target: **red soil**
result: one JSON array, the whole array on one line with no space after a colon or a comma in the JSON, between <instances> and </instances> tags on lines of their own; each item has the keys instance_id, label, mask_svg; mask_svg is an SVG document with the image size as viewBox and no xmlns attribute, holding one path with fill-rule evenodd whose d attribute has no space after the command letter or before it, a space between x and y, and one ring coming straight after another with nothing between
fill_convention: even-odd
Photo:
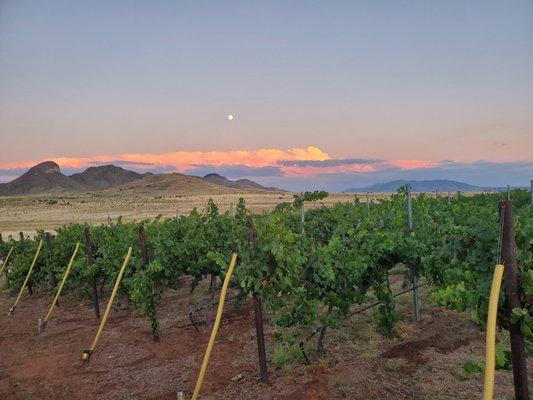
<instances>
[{"instance_id":1,"label":"red soil","mask_svg":"<svg viewBox=\"0 0 533 400\"><path fill-rule=\"evenodd\" d=\"M103 398L107 399L134 398L175 399L177 389L191 390L195 383L200 363L211 331L203 325L197 333L187 318L188 308L178 306L187 295L173 293L167 296L159 312L162 329L161 342L153 343L148 321L139 315L130 307L123 304L114 308L95 352L88 363L83 363L80 358L83 350L90 346L99 325L91 305L87 300L63 299L50 320L44 333L37 334L37 318L43 318L49 305L49 298L30 298L26 293L15 313L9 317L3 311L0 317L0 398L17 399L70 399ZM250 332L254 322L251 304L245 303L238 310L233 306L226 307L222 326L211 359L203 393L207 393L228 384L232 377L240 373L255 374L254 352L246 346L256 343ZM6 311L13 300L5 291L0 294L0 304ZM247 358L243 351L251 353Z\"/></svg>"},{"instance_id":2,"label":"red soil","mask_svg":"<svg viewBox=\"0 0 533 400\"><path fill-rule=\"evenodd\" d=\"M157 312L161 327L161 342L152 342L149 320L138 315L133 307L125 303L115 305L97 349L88 363L81 363L80 356L92 341L99 324L89 301L69 297L61 299L43 334L37 334L37 320L46 314L51 299L46 296L24 296L15 314L10 317L6 314L14 299L5 290L0 292L0 399L142 399L175 400L177 390L184 390L190 398L210 334L210 327L205 324L212 319L212 309L194 317L200 327L199 333L194 329L187 316L189 309L209 302L206 290L200 286L199 293L192 295L185 289L167 292ZM253 305L249 300L240 306L233 302L227 304L202 391L202 399L274 400L387 399L406 398L457 398L470 399L479 398L481 375L465 382L457 379L454 371L470 358L479 359L483 354L483 336L473 324L460 315L436 308L423 309L424 319L418 323L412 322L412 306L406 297L406 305L400 307L405 319L395 330L397 338L390 340L377 335L364 315L347 322L346 329L329 333L326 337L327 356L313 360L312 366L298 364L288 372L269 364L269 382L265 384L258 381ZM506 371L498 374L500 394L505 395L512 393L512 376ZM266 325L267 350L271 350L274 343L272 328ZM451 363L443 369L441 362Z\"/></svg>"}]
</instances>

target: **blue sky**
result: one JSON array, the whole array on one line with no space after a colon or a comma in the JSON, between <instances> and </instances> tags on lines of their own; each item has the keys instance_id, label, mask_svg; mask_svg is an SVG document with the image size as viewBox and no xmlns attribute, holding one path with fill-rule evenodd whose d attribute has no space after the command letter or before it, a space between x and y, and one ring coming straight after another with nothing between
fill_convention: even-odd
<instances>
[{"instance_id":1,"label":"blue sky","mask_svg":"<svg viewBox=\"0 0 533 400\"><path fill-rule=\"evenodd\" d=\"M8 180L33 162L61 158L65 169L81 168L81 160L114 159L131 162L125 155L212 152L227 154L214 160L202 156L194 166L182 166L176 161L153 164L153 170L205 171L210 168L257 176L259 180L298 187L319 184L337 188L410 175L468 180L475 185L527 180L533 173L533 4L529 1L294 1L290 2L106 1L6 1L0 3L0 130L3 152L0 180ZM437 164L431 168L349 172L330 169L288 173L278 170L279 159L258 165L251 161L241 164L231 159L233 152L276 149L282 152L315 145L331 159L419 160ZM465 168L443 167L448 160ZM235 114L235 121L226 120L229 113Z\"/></svg>"}]
</instances>

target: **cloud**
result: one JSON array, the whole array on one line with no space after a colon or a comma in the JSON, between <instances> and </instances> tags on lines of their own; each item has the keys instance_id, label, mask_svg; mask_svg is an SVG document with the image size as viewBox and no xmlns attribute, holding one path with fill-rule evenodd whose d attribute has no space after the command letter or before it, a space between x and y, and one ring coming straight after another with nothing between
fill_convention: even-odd
<instances>
[{"instance_id":1,"label":"cloud","mask_svg":"<svg viewBox=\"0 0 533 400\"><path fill-rule=\"evenodd\" d=\"M395 160L388 163L392 166L395 166L405 170L418 169L436 168L440 163L431 161L423 160Z\"/></svg>"},{"instance_id":2,"label":"cloud","mask_svg":"<svg viewBox=\"0 0 533 400\"><path fill-rule=\"evenodd\" d=\"M0 183L3 183L8 182L16 178L24 173L28 169L24 168L7 168L5 169L0 169Z\"/></svg>"},{"instance_id":3,"label":"cloud","mask_svg":"<svg viewBox=\"0 0 533 400\"><path fill-rule=\"evenodd\" d=\"M290 166L305 167L309 166L314 167L330 167L347 165L358 164L373 164L383 162L383 160L371 159L367 159L351 158L349 159L337 159L315 160L283 160L279 162L280 165L285 166Z\"/></svg>"},{"instance_id":4,"label":"cloud","mask_svg":"<svg viewBox=\"0 0 533 400\"><path fill-rule=\"evenodd\" d=\"M176 172L182 172L188 169L204 165L220 166L227 165L244 165L250 167L264 167L276 165L283 160L327 160L331 157L316 146L309 146L305 148L293 148L286 150L272 148L255 150L213 151L208 152L194 151L184 151L164 153L131 153L74 158L68 157L52 157L48 160L56 162L63 168L69 168L74 169L120 161L124 165L129 165L144 169L162 165L173 166ZM29 160L24 162L12 163L0 163L0 169L19 168L28 168L44 160Z\"/></svg>"},{"instance_id":5,"label":"cloud","mask_svg":"<svg viewBox=\"0 0 533 400\"><path fill-rule=\"evenodd\" d=\"M112 164L112 165L121 166L126 165L130 166L151 167L157 166L159 165L154 163L148 162L135 161L129 160L122 160L118 159L116 160L110 160L105 162L101 161L89 161L88 164L95 166L107 165Z\"/></svg>"},{"instance_id":6,"label":"cloud","mask_svg":"<svg viewBox=\"0 0 533 400\"><path fill-rule=\"evenodd\" d=\"M402 169L406 170L413 169L433 168L440 163L436 162L423 160L396 160L388 161L377 159L351 158L347 159L331 159L319 161L320 160L284 160L280 162L283 172L289 175L309 175L347 173L370 173L387 169Z\"/></svg>"},{"instance_id":7,"label":"cloud","mask_svg":"<svg viewBox=\"0 0 533 400\"><path fill-rule=\"evenodd\" d=\"M283 172L288 175L314 175L323 174L346 173L351 173L358 172L365 173L372 172L376 170L376 166L367 164L343 164L336 166L322 166L318 167L310 166L306 166L282 167Z\"/></svg>"},{"instance_id":8,"label":"cloud","mask_svg":"<svg viewBox=\"0 0 533 400\"><path fill-rule=\"evenodd\" d=\"M206 175L210 173L217 173L230 179L250 178L267 177L280 177L284 175L280 168L275 166L261 167L250 167L243 165L237 165L233 166L225 165L220 166L206 165L198 166L184 171L185 174L200 176Z\"/></svg>"},{"instance_id":9,"label":"cloud","mask_svg":"<svg viewBox=\"0 0 533 400\"><path fill-rule=\"evenodd\" d=\"M4 183L9 182L15 179L21 175L15 175L3 172L4 171L0 170L0 183Z\"/></svg>"},{"instance_id":10,"label":"cloud","mask_svg":"<svg viewBox=\"0 0 533 400\"><path fill-rule=\"evenodd\" d=\"M322 189L332 191L342 191L352 188L358 188L374 184L400 179L414 179L418 180L433 179L446 179L459 181L480 186L503 187L508 184L512 186L529 186L529 182L533 175L533 162L512 162L500 163L484 161L478 161L470 163L462 163L450 161L439 163L433 167L417 168L409 168L405 169L398 165L388 162L370 172L348 172L321 173L313 175L285 175L282 180L274 179L262 179L260 183L271 186L281 186L287 189L297 191L313 189Z\"/></svg>"},{"instance_id":11,"label":"cloud","mask_svg":"<svg viewBox=\"0 0 533 400\"><path fill-rule=\"evenodd\" d=\"M64 173L69 174L80 171L90 166L109 164L113 164L137 171L158 173L179 172L201 176L215 172L232 179L251 178L264 185L281 187L294 190L321 189L336 191L399 179L451 179L482 186L527 185L533 174L533 162L513 162L499 163L482 160L468 163L462 163L451 160L436 161L415 159L388 160L368 158L333 158L326 152L314 146L300 148L221 151L205 152L190 152L184 151L155 154L151 153L130 153L78 158L50 158L60 165ZM0 181L8 181L22 174L30 167L41 161L32 160L18 163L0 163Z\"/></svg>"},{"instance_id":12,"label":"cloud","mask_svg":"<svg viewBox=\"0 0 533 400\"><path fill-rule=\"evenodd\" d=\"M304 176L308 176L322 174L347 173L360 172L373 172L383 160L357 158L337 159L330 159L332 158L324 160L283 160L279 161L280 169L285 175Z\"/></svg>"}]
</instances>

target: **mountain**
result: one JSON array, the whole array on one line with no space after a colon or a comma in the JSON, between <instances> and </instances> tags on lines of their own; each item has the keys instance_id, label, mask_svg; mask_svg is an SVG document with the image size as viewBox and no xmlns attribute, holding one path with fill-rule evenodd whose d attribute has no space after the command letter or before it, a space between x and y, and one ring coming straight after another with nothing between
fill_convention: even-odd
<instances>
[{"instance_id":1,"label":"mountain","mask_svg":"<svg viewBox=\"0 0 533 400\"><path fill-rule=\"evenodd\" d=\"M211 173L204 176L203 180L222 186L237 189L250 189L272 191L282 191L274 187L267 187L263 186L256 182L248 179L239 179L234 181L227 179L227 178L216 173Z\"/></svg>"},{"instance_id":2,"label":"mountain","mask_svg":"<svg viewBox=\"0 0 533 400\"><path fill-rule=\"evenodd\" d=\"M137 180L148 175L153 175L150 173L146 174L142 174L112 165L104 165L102 166L90 167L81 173L76 173L70 176L71 179L94 190L100 190L118 186Z\"/></svg>"},{"instance_id":3,"label":"mountain","mask_svg":"<svg viewBox=\"0 0 533 400\"><path fill-rule=\"evenodd\" d=\"M230 193L235 191L225 187L205 180L199 177L186 175L178 173L171 173L167 174L157 174L143 177L132 182L110 189L110 191L123 193L132 192L146 192L171 193L179 195L189 195L212 194Z\"/></svg>"},{"instance_id":4,"label":"mountain","mask_svg":"<svg viewBox=\"0 0 533 400\"><path fill-rule=\"evenodd\" d=\"M43 192L58 191L76 191L89 190L85 184L76 181L61 173L59 165L51 161L45 161L31 168L21 176L8 183L0 184L0 195L18 195L35 194Z\"/></svg>"},{"instance_id":5,"label":"mountain","mask_svg":"<svg viewBox=\"0 0 533 400\"><path fill-rule=\"evenodd\" d=\"M466 192L483 191L491 188L476 186L461 182L450 180L397 180L384 183L380 183L365 187L348 189L347 192L396 192L398 188L408 183L411 185L412 191L417 192L430 192L434 191L447 192L454 192L459 191Z\"/></svg>"},{"instance_id":6,"label":"mountain","mask_svg":"<svg viewBox=\"0 0 533 400\"><path fill-rule=\"evenodd\" d=\"M41 194L39 193L104 191L109 192L141 192L145 191L171 193L181 195L188 195L233 193L241 191L278 191L279 189L265 187L253 181L246 179L232 181L218 174L209 174L204 177L190 176L178 173L162 174L155 174L150 173L142 174L112 165L106 165L87 168L85 171L68 176L62 173L58 164L51 161L46 161L31 168L23 175L8 183L0 184L0 196Z\"/></svg>"}]
</instances>

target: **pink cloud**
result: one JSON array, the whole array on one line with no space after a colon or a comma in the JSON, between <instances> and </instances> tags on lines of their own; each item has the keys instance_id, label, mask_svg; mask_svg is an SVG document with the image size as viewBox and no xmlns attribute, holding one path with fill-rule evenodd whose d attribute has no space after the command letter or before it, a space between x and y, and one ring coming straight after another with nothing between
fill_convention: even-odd
<instances>
[{"instance_id":1,"label":"pink cloud","mask_svg":"<svg viewBox=\"0 0 533 400\"><path fill-rule=\"evenodd\" d=\"M283 160L312 160L321 161L330 159L329 154L314 146L309 146L305 148L292 148L287 150L275 149L244 150L211 152L189 151L172 152L155 154L151 153L134 153L116 154L87 157L52 157L48 159L65 168L84 168L99 163L110 163L117 160L127 161L157 165L173 166L177 172L182 171L198 165L211 165L215 166L228 165L244 165L250 167L262 167L275 165ZM31 161L8 163L0 163L0 169L28 168L43 160L29 160Z\"/></svg>"},{"instance_id":2,"label":"pink cloud","mask_svg":"<svg viewBox=\"0 0 533 400\"><path fill-rule=\"evenodd\" d=\"M376 171L376 167L372 165L366 164L345 164L347 165L331 166L284 166L280 168L285 174L290 175L307 175L305 176L321 174L344 173L355 173L353 172L363 173L372 172Z\"/></svg>"},{"instance_id":3,"label":"pink cloud","mask_svg":"<svg viewBox=\"0 0 533 400\"><path fill-rule=\"evenodd\" d=\"M210 166L214 167L243 166L250 168L274 167L286 175L297 176L311 176L321 174L364 173L370 173L393 167L405 170L434 168L441 163L424 160L394 160L390 161L366 159L334 159L326 152L315 146L301 147L284 150L272 148L252 150L216 151L203 152L199 151L183 151L163 153L130 153L103 155L88 157L51 157L50 159L66 169L80 169L95 165L120 161L120 165L138 170L149 170L163 166L173 171L181 172L201 166ZM30 160L30 161L10 163L0 163L0 170L28 168L43 160Z\"/></svg>"},{"instance_id":4,"label":"pink cloud","mask_svg":"<svg viewBox=\"0 0 533 400\"><path fill-rule=\"evenodd\" d=\"M407 170L414 169L422 169L433 168L439 165L438 162L423 160L395 160L393 161L389 161L388 164L403 169Z\"/></svg>"}]
</instances>

